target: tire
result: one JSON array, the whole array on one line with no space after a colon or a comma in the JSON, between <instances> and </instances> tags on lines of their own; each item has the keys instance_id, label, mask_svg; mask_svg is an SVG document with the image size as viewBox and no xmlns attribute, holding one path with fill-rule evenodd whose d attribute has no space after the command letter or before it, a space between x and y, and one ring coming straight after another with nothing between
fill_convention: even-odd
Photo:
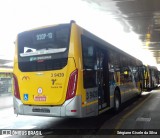
<instances>
[{"instance_id":1,"label":"tire","mask_svg":"<svg viewBox=\"0 0 160 138\"><path fill-rule=\"evenodd\" d=\"M120 92L117 90L115 90L114 97L114 112L117 113L119 112L121 107L121 103Z\"/></svg>"}]
</instances>

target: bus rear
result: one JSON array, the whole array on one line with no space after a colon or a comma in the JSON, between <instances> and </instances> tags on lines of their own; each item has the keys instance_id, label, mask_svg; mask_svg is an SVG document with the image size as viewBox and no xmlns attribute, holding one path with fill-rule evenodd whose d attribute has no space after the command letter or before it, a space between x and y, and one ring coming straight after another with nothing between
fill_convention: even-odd
<instances>
[{"instance_id":1,"label":"bus rear","mask_svg":"<svg viewBox=\"0 0 160 138\"><path fill-rule=\"evenodd\" d=\"M79 77L79 68L77 63L76 63L79 55L78 52L78 46L75 46L75 38L78 40L76 29L75 25L71 24L63 24L59 25L37 29L20 33L17 38L16 47L15 57L14 62L14 98L13 97L14 105L14 113L17 114L27 115L48 116L62 116L66 117L68 116L77 117L81 117L81 95L77 91L77 83L80 83Z\"/></svg>"}]
</instances>

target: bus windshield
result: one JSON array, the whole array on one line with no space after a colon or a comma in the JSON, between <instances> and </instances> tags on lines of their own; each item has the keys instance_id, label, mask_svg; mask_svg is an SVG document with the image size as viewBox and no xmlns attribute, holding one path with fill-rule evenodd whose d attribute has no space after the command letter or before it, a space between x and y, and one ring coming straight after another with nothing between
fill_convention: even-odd
<instances>
[{"instance_id":1,"label":"bus windshield","mask_svg":"<svg viewBox=\"0 0 160 138\"><path fill-rule=\"evenodd\" d=\"M62 25L54 26L31 31L27 31L19 34L18 37L18 55L19 69L20 67L21 71L26 70L23 63L30 65L36 64L35 63L43 60L44 63L47 64L47 62L52 60L57 59L67 58L68 56L69 39L70 33L70 25L68 24L64 24ZM34 71L38 70L39 69L34 69ZM30 71L32 71L32 69L27 70ZM46 70L48 69L43 69Z\"/></svg>"},{"instance_id":2,"label":"bus windshield","mask_svg":"<svg viewBox=\"0 0 160 138\"><path fill-rule=\"evenodd\" d=\"M59 53L65 52L68 48L69 32L69 25L65 25L61 26L45 28L38 30L26 32L19 34L18 39L18 44L19 58L27 57L31 57L29 58L30 60L32 56L43 55Z\"/></svg>"}]
</instances>

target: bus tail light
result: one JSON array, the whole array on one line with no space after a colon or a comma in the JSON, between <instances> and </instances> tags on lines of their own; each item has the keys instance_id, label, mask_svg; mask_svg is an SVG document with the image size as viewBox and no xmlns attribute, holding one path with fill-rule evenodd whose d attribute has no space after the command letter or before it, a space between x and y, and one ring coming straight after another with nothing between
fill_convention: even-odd
<instances>
[{"instance_id":1,"label":"bus tail light","mask_svg":"<svg viewBox=\"0 0 160 138\"><path fill-rule=\"evenodd\" d=\"M70 99L74 97L76 93L77 84L78 76L78 69L77 69L71 73L68 84L67 92L66 96L66 100Z\"/></svg>"},{"instance_id":2,"label":"bus tail light","mask_svg":"<svg viewBox=\"0 0 160 138\"><path fill-rule=\"evenodd\" d=\"M20 95L19 90L18 81L16 75L13 74L14 84L14 96L19 99L20 99Z\"/></svg>"}]
</instances>

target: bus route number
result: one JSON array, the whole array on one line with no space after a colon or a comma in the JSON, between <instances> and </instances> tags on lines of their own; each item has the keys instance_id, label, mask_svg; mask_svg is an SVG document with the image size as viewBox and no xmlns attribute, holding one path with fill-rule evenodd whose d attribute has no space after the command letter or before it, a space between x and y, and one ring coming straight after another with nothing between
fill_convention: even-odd
<instances>
[{"instance_id":1,"label":"bus route number","mask_svg":"<svg viewBox=\"0 0 160 138\"><path fill-rule=\"evenodd\" d=\"M53 73L55 74L51 73L51 77L64 77L64 73Z\"/></svg>"},{"instance_id":2,"label":"bus route number","mask_svg":"<svg viewBox=\"0 0 160 138\"><path fill-rule=\"evenodd\" d=\"M52 39L52 33L44 33L42 34L38 34L36 35L37 39L37 41L42 40L48 39Z\"/></svg>"}]
</instances>

